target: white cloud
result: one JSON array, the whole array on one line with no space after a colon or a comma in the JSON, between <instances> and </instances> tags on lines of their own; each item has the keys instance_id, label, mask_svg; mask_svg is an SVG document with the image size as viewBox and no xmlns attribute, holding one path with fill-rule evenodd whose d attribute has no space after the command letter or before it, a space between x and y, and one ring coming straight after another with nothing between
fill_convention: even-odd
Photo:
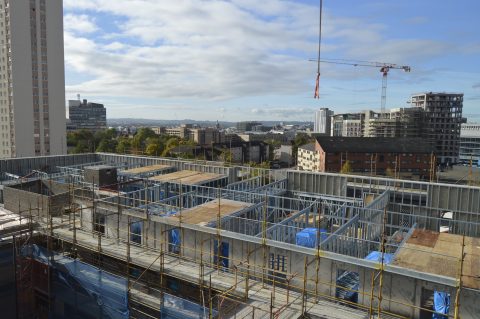
<instances>
[{"instance_id":1,"label":"white cloud","mask_svg":"<svg viewBox=\"0 0 480 319\"><path fill-rule=\"evenodd\" d=\"M64 29L69 32L74 32L82 34L92 33L98 30L97 26L92 18L84 14L80 15L72 14L68 14L64 16Z\"/></svg>"},{"instance_id":2,"label":"white cloud","mask_svg":"<svg viewBox=\"0 0 480 319\"><path fill-rule=\"evenodd\" d=\"M91 80L67 87L67 93L72 94L78 93L99 96L115 96L178 99L196 99L213 101L243 97L290 95L312 95L316 69L315 64L306 60L316 56L318 11L316 7L294 1L256 0L207 1L189 0L178 1L159 0L65 0L64 4L67 14L65 38L67 67L89 75ZM372 60L399 63L417 62L435 57L445 49L445 44L430 40L406 39L386 40L384 35L385 27L365 20L333 16L326 10L325 18L323 56L328 57ZM354 71L345 66L341 68L329 65L322 65L322 77L333 79L350 79ZM100 30L101 35L95 38L87 34L98 30L93 17L97 13L111 17L110 22L118 20L117 30ZM362 70L360 77L378 77L378 70ZM291 115L292 109L276 108L273 112L280 115Z\"/></svg>"}]
</instances>

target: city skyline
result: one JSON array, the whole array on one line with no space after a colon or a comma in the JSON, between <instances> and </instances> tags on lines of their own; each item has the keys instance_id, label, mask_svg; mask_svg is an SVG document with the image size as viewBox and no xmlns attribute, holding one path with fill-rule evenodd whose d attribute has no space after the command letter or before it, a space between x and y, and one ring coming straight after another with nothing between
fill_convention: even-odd
<instances>
[{"instance_id":1,"label":"city skyline","mask_svg":"<svg viewBox=\"0 0 480 319\"><path fill-rule=\"evenodd\" d=\"M65 33L67 100L75 98L76 94L105 103L109 117L130 117L180 120L186 118L221 120L312 120L314 111L322 107L329 107L337 113L380 108L381 76L378 70L358 67L323 65L320 83L320 100L313 100L316 65L307 60L317 55L318 1L255 1L203 2L201 7L197 1L172 2L168 1L145 1L65 0ZM387 108L406 106L411 94L420 91L465 92L464 115L479 118L475 109L480 97L479 65L475 59L480 51L480 44L475 33L477 23L474 16L480 7L476 1L464 1L462 7L452 1L444 1L441 7L432 1L392 3L370 1L359 6L352 1L324 1L324 36L322 57L387 62L410 65L413 72L405 74L396 70L390 73L387 94ZM462 16L461 20L450 21L452 16Z\"/></svg>"}]
</instances>

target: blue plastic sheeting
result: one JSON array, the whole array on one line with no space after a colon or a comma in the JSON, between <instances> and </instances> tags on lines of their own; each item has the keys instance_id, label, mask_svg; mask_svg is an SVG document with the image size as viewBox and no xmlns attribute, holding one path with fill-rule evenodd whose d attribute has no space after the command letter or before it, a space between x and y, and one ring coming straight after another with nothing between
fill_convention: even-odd
<instances>
[{"instance_id":1,"label":"blue plastic sheeting","mask_svg":"<svg viewBox=\"0 0 480 319\"><path fill-rule=\"evenodd\" d=\"M316 228L306 228L296 234L296 244L300 246L311 248L316 248L317 246L317 233L318 229ZM320 229L320 240L323 241L328 237L327 231L324 229Z\"/></svg>"},{"instance_id":2,"label":"blue plastic sheeting","mask_svg":"<svg viewBox=\"0 0 480 319\"><path fill-rule=\"evenodd\" d=\"M200 305L190 301L168 294L164 294L164 300L163 304L161 308L161 318L166 319L180 318L193 319L204 318L208 317L209 313L208 309ZM217 317L217 311L213 310L212 316Z\"/></svg>"},{"instance_id":3,"label":"blue plastic sheeting","mask_svg":"<svg viewBox=\"0 0 480 319\"><path fill-rule=\"evenodd\" d=\"M220 247L220 256L218 256L218 242L216 239L214 242L214 264L217 265L218 261L219 261L221 266L224 268L228 268L229 266L229 243L225 242L221 242ZM217 258L220 257L220 260Z\"/></svg>"},{"instance_id":4,"label":"blue plastic sheeting","mask_svg":"<svg viewBox=\"0 0 480 319\"><path fill-rule=\"evenodd\" d=\"M373 251L364 259L377 262L381 263L382 253L378 251L377 251ZM390 264L393 260L394 255L390 253L384 253L383 260L384 264Z\"/></svg>"},{"instance_id":5,"label":"blue plastic sheeting","mask_svg":"<svg viewBox=\"0 0 480 319\"><path fill-rule=\"evenodd\" d=\"M442 313L440 314L434 313L432 316L433 319L447 319L448 317L449 310L450 306L450 294L444 292L434 291L434 296L433 309L435 312ZM445 314L446 315L441 315L441 314Z\"/></svg>"},{"instance_id":6,"label":"blue plastic sheeting","mask_svg":"<svg viewBox=\"0 0 480 319\"><path fill-rule=\"evenodd\" d=\"M85 305L82 309L76 310L86 313L98 315L100 311L103 318L120 319L125 319L129 318L127 287L127 282L124 278L113 275L80 261L59 255L55 255L52 262L48 262L48 250L35 245L23 247L21 254L23 257L28 256L32 257L36 260L51 265L53 274L52 291L58 299L62 300L67 304L75 304L75 300L81 296L89 298Z\"/></svg>"},{"instance_id":7,"label":"blue plastic sheeting","mask_svg":"<svg viewBox=\"0 0 480 319\"><path fill-rule=\"evenodd\" d=\"M180 231L180 230L176 228L177 229L172 229L168 232L169 236L169 251L175 253L180 253L181 238Z\"/></svg>"}]
</instances>

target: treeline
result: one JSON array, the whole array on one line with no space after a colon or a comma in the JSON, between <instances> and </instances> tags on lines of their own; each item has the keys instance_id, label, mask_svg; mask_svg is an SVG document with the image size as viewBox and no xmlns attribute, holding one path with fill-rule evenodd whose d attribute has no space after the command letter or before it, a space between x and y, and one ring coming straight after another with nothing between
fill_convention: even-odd
<instances>
[{"instance_id":1,"label":"treeline","mask_svg":"<svg viewBox=\"0 0 480 319\"><path fill-rule=\"evenodd\" d=\"M151 156L170 156L170 151L174 148L180 145L195 145L195 142L176 137L165 135L157 135L151 128L140 128L133 137L121 135L114 129L109 129L93 133L87 130L81 130L67 133L67 144L69 153L107 152L125 154L143 154Z\"/></svg>"}]
</instances>

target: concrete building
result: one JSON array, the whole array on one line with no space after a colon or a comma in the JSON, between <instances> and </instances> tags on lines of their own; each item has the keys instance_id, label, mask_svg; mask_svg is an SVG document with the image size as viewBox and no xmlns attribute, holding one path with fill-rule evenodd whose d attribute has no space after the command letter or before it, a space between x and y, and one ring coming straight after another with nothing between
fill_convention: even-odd
<instances>
[{"instance_id":1,"label":"concrete building","mask_svg":"<svg viewBox=\"0 0 480 319\"><path fill-rule=\"evenodd\" d=\"M220 143L225 141L225 134L221 131L216 128L194 128L190 125L184 125L174 128L166 128L164 132L168 135L173 136L179 137L183 139L188 139L193 141L201 145L208 145L214 143Z\"/></svg>"},{"instance_id":2,"label":"concrete building","mask_svg":"<svg viewBox=\"0 0 480 319\"><path fill-rule=\"evenodd\" d=\"M425 113L425 133L424 137L431 141L436 150L437 162L445 165L457 163L459 160L460 136L460 130L463 120L462 116L463 102L463 93L444 93L426 92L424 93L413 94L410 101L412 106L422 108Z\"/></svg>"},{"instance_id":3,"label":"concrete building","mask_svg":"<svg viewBox=\"0 0 480 319\"><path fill-rule=\"evenodd\" d=\"M0 242L1 292L9 302L1 309L4 317L33 318L96 318L167 317L192 319L201 318L297 318L304 317L334 319L379 318L432 318L433 314L451 318L476 319L480 311L480 273L478 247L480 235L480 187L396 179L392 178L286 170L268 170L203 161L199 162L101 153L0 160L0 181L4 207L0 207ZM119 182L106 188L84 182L86 167L106 164L118 169ZM31 178L13 180L9 177L27 175ZM146 178L143 172L157 172ZM49 172L38 172L47 166Z\"/></svg>"},{"instance_id":4,"label":"concrete building","mask_svg":"<svg viewBox=\"0 0 480 319\"><path fill-rule=\"evenodd\" d=\"M379 113L372 111L365 111L363 134L364 137L422 137L424 134L424 129L425 113L423 109L418 107L412 108L398 108L392 109L384 113Z\"/></svg>"},{"instance_id":5,"label":"concrete building","mask_svg":"<svg viewBox=\"0 0 480 319\"><path fill-rule=\"evenodd\" d=\"M85 98L83 101L77 100L68 100L69 108L69 118L68 129L73 131L82 129L89 130L94 132L107 129L106 109L103 104L88 102Z\"/></svg>"},{"instance_id":6,"label":"concrete building","mask_svg":"<svg viewBox=\"0 0 480 319\"><path fill-rule=\"evenodd\" d=\"M6 0L0 2L0 39L1 43L0 66L1 83L0 88L0 158L66 154L66 127L63 30L63 7L62 0L36 0L28 1Z\"/></svg>"},{"instance_id":7,"label":"concrete building","mask_svg":"<svg viewBox=\"0 0 480 319\"><path fill-rule=\"evenodd\" d=\"M327 108L321 108L315 112L314 129L314 133L324 134L326 135L330 135L331 129L331 118L334 114L335 113Z\"/></svg>"},{"instance_id":8,"label":"concrete building","mask_svg":"<svg viewBox=\"0 0 480 319\"><path fill-rule=\"evenodd\" d=\"M237 134L243 141L248 142L259 142L274 141L282 143L287 143L293 141L295 138L296 131L274 131L272 132L250 132L241 134Z\"/></svg>"},{"instance_id":9,"label":"concrete building","mask_svg":"<svg viewBox=\"0 0 480 319\"><path fill-rule=\"evenodd\" d=\"M364 113L347 113L345 114L332 115L331 120L331 132L330 136L358 137L363 136L363 129Z\"/></svg>"},{"instance_id":10,"label":"concrete building","mask_svg":"<svg viewBox=\"0 0 480 319\"><path fill-rule=\"evenodd\" d=\"M460 164L470 165L470 160L474 166L480 167L480 123L466 123L461 125L460 139L459 160Z\"/></svg>"},{"instance_id":11,"label":"concrete building","mask_svg":"<svg viewBox=\"0 0 480 319\"><path fill-rule=\"evenodd\" d=\"M236 126L238 132L245 132L252 131L254 127L259 126L263 125L262 124L261 122L253 121L245 121L241 122L238 122Z\"/></svg>"},{"instance_id":12,"label":"concrete building","mask_svg":"<svg viewBox=\"0 0 480 319\"><path fill-rule=\"evenodd\" d=\"M280 147L275 149L274 152L274 160L278 162L280 166L285 167L283 166L290 167L294 162L293 148L292 145L280 145Z\"/></svg>"},{"instance_id":13,"label":"concrete building","mask_svg":"<svg viewBox=\"0 0 480 319\"><path fill-rule=\"evenodd\" d=\"M190 129L189 134L189 138L200 145L206 145L214 143L221 143L225 141L225 137L223 132L220 131L216 128L196 128L194 129Z\"/></svg>"}]
</instances>

